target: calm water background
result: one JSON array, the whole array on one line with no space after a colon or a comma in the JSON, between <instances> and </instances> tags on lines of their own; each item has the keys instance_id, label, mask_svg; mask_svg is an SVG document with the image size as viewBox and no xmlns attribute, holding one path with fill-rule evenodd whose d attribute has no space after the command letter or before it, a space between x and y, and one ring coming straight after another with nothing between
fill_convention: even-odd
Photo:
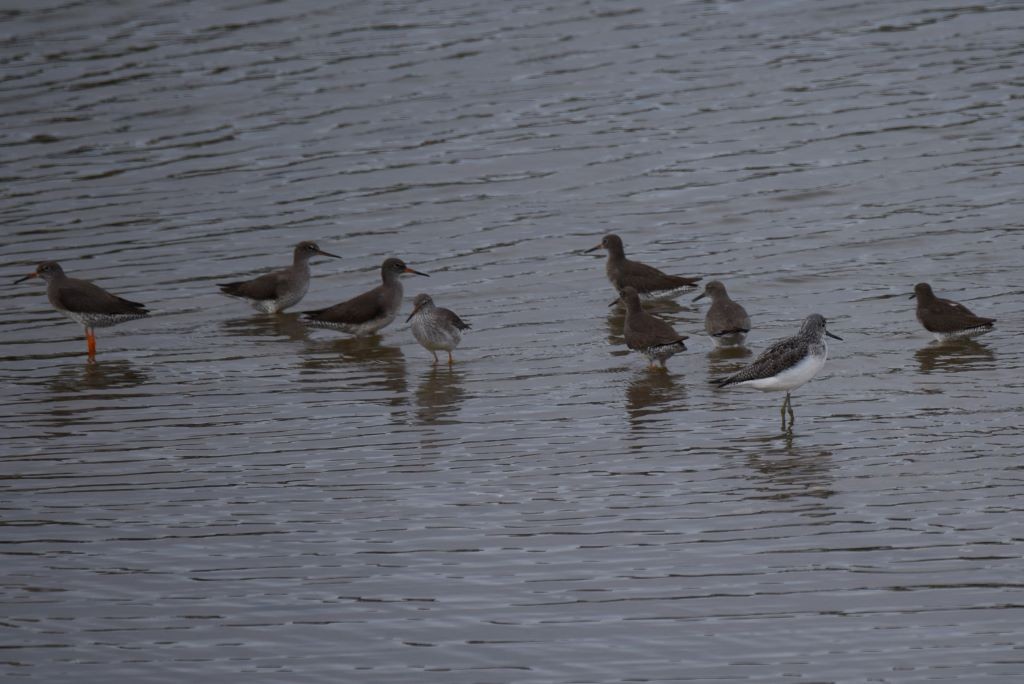
<instances>
[{"instance_id":1,"label":"calm water background","mask_svg":"<svg viewBox=\"0 0 1024 684\"><path fill-rule=\"evenodd\" d=\"M1020 3L863 0L706 2L287 2L6 3L0 14L3 307L0 319L3 391L0 679L46 682L594 682L758 681L1017 682L1024 672L1022 390L1024 7ZM581 252L614 230L632 255L677 273L721 278L754 317L754 353L819 311L841 336L822 375L795 394L796 437L779 437L779 395L711 389L706 381L746 360L714 354L701 331L704 307L685 298L657 310L693 339L662 375L626 352L601 259ZM316 261L312 289L299 309L329 305L376 284L379 262L395 254L432 277L407 280L407 297L424 290L474 324L452 368L434 366L403 323L368 342L302 326L294 316L264 318L218 293L214 284L285 264L299 239L313 239L345 259ZM154 309L153 318L99 331L99 363L85 364L82 329L49 309L39 281L9 285L44 258ZM910 289L921 280L1000 323L976 343L936 346L914 320Z\"/></svg>"}]
</instances>

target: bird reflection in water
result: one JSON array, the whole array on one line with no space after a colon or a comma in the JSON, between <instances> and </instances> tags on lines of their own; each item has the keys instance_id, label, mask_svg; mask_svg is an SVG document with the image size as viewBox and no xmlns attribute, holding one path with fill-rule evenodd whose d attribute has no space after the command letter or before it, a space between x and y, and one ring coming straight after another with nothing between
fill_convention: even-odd
<instances>
[{"instance_id":1,"label":"bird reflection in water","mask_svg":"<svg viewBox=\"0 0 1024 684\"><path fill-rule=\"evenodd\" d=\"M306 341L309 337L309 329L301 320L298 314L291 314L280 313L272 315L259 315L243 318L232 319L223 322L222 326L226 334L236 336L253 337L274 336L287 338L294 341Z\"/></svg>"},{"instance_id":2,"label":"bird reflection in water","mask_svg":"<svg viewBox=\"0 0 1024 684\"><path fill-rule=\"evenodd\" d=\"M465 397L465 391L463 387L464 373L456 367L439 364L432 365L421 375L419 384L415 391L416 417L423 424L439 424L457 422L452 418L458 411Z\"/></svg>"},{"instance_id":3,"label":"bird reflection in water","mask_svg":"<svg viewBox=\"0 0 1024 684\"><path fill-rule=\"evenodd\" d=\"M756 499L790 499L804 497L826 499L835 494L831 452L820 448L802 448L793 445L793 435L787 435L782 444L777 444L778 439L774 437L765 439L773 444L753 448L745 456L746 465L750 468L750 479L757 492Z\"/></svg>"},{"instance_id":4,"label":"bird reflection in water","mask_svg":"<svg viewBox=\"0 0 1024 684\"><path fill-rule=\"evenodd\" d=\"M39 422L55 429L93 433L106 427L122 437L130 432L130 427L124 420L126 412L145 410L151 397L146 391L135 389L148 385L151 381L150 373L126 360L107 361L101 360L90 360L79 366L65 367L45 383L51 394L41 404L47 417Z\"/></svg>"},{"instance_id":5,"label":"bird reflection in water","mask_svg":"<svg viewBox=\"0 0 1024 684\"><path fill-rule=\"evenodd\" d=\"M609 343L616 346L625 346L625 341L624 337L625 307L613 307L609 309L606 321L608 340ZM625 355L629 350L622 350Z\"/></svg>"},{"instance_id":6,"label":"bird reflection in water","mask_svg":"<svg viewBox=\"0 0 1024 684\"><path fill-rule=\"evenodd\" d=\"M151 378L147 371L126 360L115 361L94 361L86 363L79 367L65 367L49 381L49 389L57 394L113 389L129 389L147 384Z\"/></svg>"},{"instance_id":7,"label":"bird reflection in water","mask_svg":"<svg viewBox=\"0 0 1024 684\"><path fill-rule=\"evenodd\" d=\"M934 372L953 372L964 370L973 369L980 365L994 366L995 358L994 352L985 345L973 339L964 338L931 343L915 352L915 357L918 362L921 372L926 374Z\"/></svg>"},{"instance_id":8,"label":"bird reflection in water","mask_svg":"<svg viewBox=\"0 0 1024 684\"><path fill-rule=\"evenodd\" d=\"M631 429L642 430L648 427L654 421L649 417L674 412L680 408L680 404L685 401L686 395L685 385L676 382L670 373L643 373L636 374L626 389L626 408Z\"/></svg>"}]
</instances>

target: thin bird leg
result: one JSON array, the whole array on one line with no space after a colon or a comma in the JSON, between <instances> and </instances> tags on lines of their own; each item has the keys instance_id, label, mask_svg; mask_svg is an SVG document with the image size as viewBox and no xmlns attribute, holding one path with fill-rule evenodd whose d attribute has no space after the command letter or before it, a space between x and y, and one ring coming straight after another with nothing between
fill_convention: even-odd
<instances>
[{"instance_id":1,"label":"thin bird leg","mask_svg":"<svg viewBox=\"0 0 1024 684\"><path fill-rule=\"evenodd\" d=\"M433 363L436 365L439 361L435 351L431 350L433 357Z\"/></svg>"},{"instance_id":2,"label":"thin bird leg","mask_svg":"<svg viewBox=\"0 0 1024 684\"><path fill-rule=\"evenodd\" d=\"M792 406L791 399L788 392L787 395L787 404L790 421L789 422L789 430L791 434L795 423L795 415Z\"/></svg>"},{"instance_id":3,"label":"thin bird leg","mask_svg":"<svg viewBox=\"0 0 1024 684\"><path fill-rule=\"evenodd\" d=\"M786 430L786 405L789 397L788 392L781 407L780 413L782 422L782 430L785 434Z\"/></svg>"},{"instance_id":4,"label":"thin bird leg","mask_svg":"<svg viewBox=\"0 0 1024 684\"><path fill-rule=\"evenodd\" d=\"M96 354L96 343L95 334L92 328L87 327L86 330L87 343L88 351L88 355L90 358L94 358Z\"/></svg>"},{"instance_id":5,"label":"thin bird leg","mask_svg":"<svg viewBox=\"0 0 1024 684\"><path fill-rule=\"evenodd\" d=\"M453 365L454 361L453 358L452 353L449 349L448 354L449 358L448 363L449 365Z\"/></svg>"}]
</instances>

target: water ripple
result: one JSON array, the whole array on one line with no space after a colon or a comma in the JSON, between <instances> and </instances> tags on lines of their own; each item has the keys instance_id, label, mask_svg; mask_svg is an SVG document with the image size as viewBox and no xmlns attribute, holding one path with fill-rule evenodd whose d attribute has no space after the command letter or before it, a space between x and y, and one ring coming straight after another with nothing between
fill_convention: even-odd
<instances>
[{"instance_id":1,"label":"water ripple","mask_svg":"<svg viewBox=\"0 0 1024 684\"><path fill-rule=\"evenodd\" d=\"M1021 295L1019 162L1020 8L1012 3L824 2L577 4L418 2L335 6L254 0L227 9L177 1L90 6L58 1L5 11L0 94L4 163L0 243L10 283L45 258L153 309L151 318L99 331L99 362L86 364L82 329L51 310L38 280L10 286L0 320L3 426L5 673L32 681L179 681L184 675L226 681L482 682L685 681L769 679L1003 682L1020 678L1020 504ZM434 364L400 320L369 341L305 327L297 313L267 318L219 294L214 284L282 266L298 240L315 239L343 260L314 263L310 294L294 311L329 305L373 286L383 257L397 254L432 277L406 281L406 296L425 291L472 323L452 366ZM676 273L722 279L753 316L749 354L720 354L703 334L704 308L685 299L651 308L691 338L662 374L626 350L601 259L582 253L608 231L623 235L629 255ZM710 386L817 310L840 336L821 375L793 395L797 434L779 435L779 396ZM995 331L969 342L934 344L913 318L912 285L920 281L998 321Z\"/></svg>"}]
</instances>

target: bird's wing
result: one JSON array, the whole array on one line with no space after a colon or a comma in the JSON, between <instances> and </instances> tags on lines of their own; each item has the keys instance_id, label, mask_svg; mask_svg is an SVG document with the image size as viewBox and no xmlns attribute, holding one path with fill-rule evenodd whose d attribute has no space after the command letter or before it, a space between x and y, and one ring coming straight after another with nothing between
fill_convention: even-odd
<instances>
[{"instance_id":1,"label":"bird's wing","mask_svg":"<svg viewBox=\"0 0 1024 684\"><path fill-rule=\"evenodd\" d=\"M88 281L73 279L69 279L69 286L59 288L55 296L56 302L66 310L75 312L112 315L123 314L143 314L147 313L145 305L119 297Z\"/></svg>"},{"instance_id":2,"label":"bird's wing","mask_svg":"<svg viewBox=\"0 0 1024 684\"><path fill-rule=\"evenodd\" d=\"M735 302L731 302L727 306L725 313L725 317L729 320L737 322L735 324L711 333L711 337L717 337L739 333L748 333L751 327L751 321L744 308Z\"/></svg>"},{"instance_id":3,"label":"bird's wing","mask_svg":"<svg viewBox=\"0 0 1024 684\"><path fill-rule=\"evenodd\" d=\"M976 316L974 313L961 303L946 299L936 299L936 302L941 306L940 310L953 311L971 316Z\"/></svg>"},{"instance_id":4,"label":"bird's wing","mask_svg":"<svg viewBox=\"0 0 1024 684\"><path fill-rule=\"evenodd\" d=\"M463 321L459 316L452 311L446 308L439 308L438 313L444 320L452 325L459 330L465 330L470 328L471 326Z\"/></svg>"},{"instance_id":5,"label":"bird's wing","mask_svg":"<svg viewBox=\"0 0 1024 684\"><path fill-rule=\"evenodd\" d=\"M940 332L955 329L969 329L993 324L996 319L977 316L965 306L957 302L945 299L938 299L928 307L931 313L939 317L933 321L930 330L935 327Z\"/></svg>"},{"instance_id":6,"label":"bird's wing","mask_svg":"<svg viewBox=\"0 0 1024 684\"><path fill-rule=\"evenodd\" d=\"M280 271L275 271L251 280L220 284L219 286L224 293L234 296L242 297L258 301L277 299L283 290L286 280L285 274Z\"/></svg>"},{"instance_id":7,"label":"bird's wing","mask_svg":"<svg viewBox=\"0 0 1024 684\"><path fill-rule=\"evenodd\" d=\"M337 323L361 324L384 315L384 307L380 294L380 288L375 288L350 299L325 309L302 312L306 317L313 320L320 320Z\"/></svg>"},{"instance_id":8,"label":"bird's wing","mask_svg":"<svg viewBox=\"0 0 1024 684\"><path fill-rule=\"evenodd\" d=\"M642 332L631 328L625 332L628 347L632 343L632 347L642 347L668 345L687 339L688 336L677 333L670 324L652 315L643 312Z\"/></svg>"},{"instance_id":9,"label":"bird's wing","mask_svg":"<svg viewBox=\"0 0 1024 684\"><path fill-rule=\"evenodd\" d=\"M770 346L757 357L754 361L731 376L716 381L720 387L742 382L768 378L777 374L780 368L787 368L797 364L803 357L806 351L796 338L787 338Z\"/></svg>"},{"instance_id":10,"label":"bird's wing","mask_svg":"<svg viewBox=\"0 0 1024 684\"><path fill-rule=\"evenodd\" d=\"M677 333L671 325L659 319L655 319L659 324L653 332L651 339L654 345L661 345L672 344L687 339L688 336Z\"/></svg>"},{"instance_id":11,"label":"bird's wing","mask_svg":"<svg viewBox=\"0 0 1024 684\"><path fill-rule=\"evenodd\" d=\"M646 292L656 289L665 289L666 279L671 287L688 287L696 284L701 278L669 275L658 269L642 262L628 261L626 266L624 275L617 284L620 289L627 286L632 286L640 292Z\"/></svg>"},{"instance_id":12,"label":"bird's wing","mask_svg":"<svg viewBox=\"0 0 1024 684\"><path fill-rule=\"evenodd\" d=\"M722 337L735 334L742 333L744 334L749 333L750 329L748 325L747 327L735 327L721 330L711 334L712 337Z\"/></svg>"}]
</instances>

